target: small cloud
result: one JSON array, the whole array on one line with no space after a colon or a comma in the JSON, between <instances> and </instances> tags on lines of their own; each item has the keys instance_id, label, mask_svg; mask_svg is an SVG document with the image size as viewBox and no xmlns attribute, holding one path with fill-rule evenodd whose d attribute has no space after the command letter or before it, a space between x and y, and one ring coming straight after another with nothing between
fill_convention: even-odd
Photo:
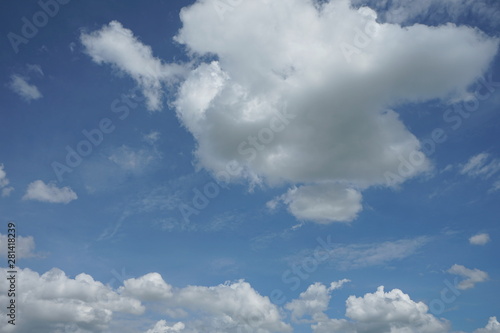
<instances>
[{"instance_id":1,"label":"small cloud","mask_svg":"<svg viewBox=\"0 0 500 333\"><path fill-rule=\"evenodd\" d=\"M54 183L45 184L42 180L38 180L29 184L25 195L23 196L23 200L34 200L43 202L54 203L62 203L66 204L78 198L76 193L69 187L58 188Z\"/></svg>"},{"instance_id":2,"label":"small cloud","mask_svg":"<svg viewBox=\"0 0 500 333\"><path fill-rule=\"evenodd\" d=\"M2 164L0 164L0 189L1 195L2 197L6 197L10 195L10 194L14 189L13 187L9 187L8 184L10 183L8 177L7 179L6 173L4 170L4 165Z\"/></svg>"},{"instance_id":3,"label":"small cloud","mask_svg":"<svg viewBox=\"0 0 500 333\"><path fill-rule=\"evenodd\" d=\"M338 184L318 184L316 185L308 185L292 188L285 194L266 203L266 207L272 211L276 209L281 201L287 205L289 212L301 221L310 221L321 224L327 224L335 222L349 222L356 218L358 214L362 209L362 196L360 192L355 189L342 186Z\"/></svg>"},{"instance_id":4,"label":"small cloud","mask_svg":"<svg viewBox=\"0 0 500 333\"><path fill-rule=\"evenodd\" d=\"M469 269L464 266L455 264L447 271L448 273L465 277L465 279L458 284L457 288L463 290L469 289L474 287L476 283L487 281L489 277L487 273L478 269L472 269L474 270Z\"/></svg>"},{"instance_id":5,"label":"small cloud","mask_svg":"<svg viewBox=\"0 0 500 333\"><path fill-rule=\"evenodd\" d=\"M24 99L28 102L41 98L43 96L35 85L29 84L26 79L19 75L15 74L11 76L10 87L13 91Z\"/></svg>"},{"instance_id":6,"label":"small cloud","mask_svg":"<svg viewBox=\"0 0 500 333\"><path fill-rule=\"evenodd\" d=\"M490 240L490 238L489 234L485 233L481 233L473 236L469 238L469 243L475 245L483 245L487 244Z\"/></svg>"},{"instance_id":7,"label":"small cloud","mask_svg":"<svg viewBox=\"0 0 500 333\"><path fill-rule=\"evenodd\" d=\"M440 173L444 173L452 170L455 167L451 164L448 164L445 168L440 171Z\"/></svg>"},{"instance_id":8,"label":"small cloud","mask_svg":"<svg viewBox=\"0 0 500 333\"><path fill-rule=\"evenodd\" d=\"M160 132L156 131L152 131L148 134L143 135L143 140L149 144L153 145L155 143L159 140L160 136Z\"/></svg>"},{"instance_id":9,"label":"small cloud","mask_svg":"<svg viewBox=\"0 0 500 333\"><path fill-rule=\"evenodd\" d=\"M41 255L34 253L35 247L35 242L33 236L22 237L24 236L16 236L16 257L20 259L25 258L35 257ZM7 235L0 234L0 257L7 257L7 249L8 239Z\"/></svg>"},{"instance_id":10,"label":"small cloud","mask_svg":"<svg viewBox=\"0 0 500 333\"><path fill-rule=\"evenodd\" d=\"M314 251L311 249L303 251L299 254L288 258L289 261L294 264L302 264L308 260L317 256L321 256L327 262L333 265L340 270L354 269L375 266L385 266L392 262L405 259L415 254L425 245L431 241L430 237L422 236L411 239L402 239L394 241L388 241L380 243L340 244L330 243L329 241L325 242L325 248L316 248Z\"/></svg>"}]
</instances>

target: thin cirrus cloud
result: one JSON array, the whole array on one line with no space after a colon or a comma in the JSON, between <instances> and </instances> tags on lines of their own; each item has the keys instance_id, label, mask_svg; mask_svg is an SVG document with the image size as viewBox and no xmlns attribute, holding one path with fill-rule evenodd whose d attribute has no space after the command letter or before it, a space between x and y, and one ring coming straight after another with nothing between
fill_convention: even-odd
<instances>
[{"instance_id":1,"label":"thin cirrus cloud","mask_svg":"<svg viewBox=\"0 0 500 333\"><path fill-rule=\"evenodd\" d=\"M29 84L27 79L17 74L13 74L9 85L12 91L20 96L28 102L42 98L43 96L37 87L33 84Z\"/></svg>"},{"instance_id":2,"label":"thin cirrus cloud","mask_svg":"<svg viewBox=\"0 0 500 333\"><path fill-rule=\"evenodd\" d=\"M28 185L27 191L23 197L23 200L32 200L50 203L61 203L66 204L78 198L77 194L69 187L65 187L59 188L53 183L46 184L41 180L36 180Z\"/></svg>"},{"instance_id":3,"label":"thin cirrus cloud","mask_svg":"<svg viewBox=\"0 0 500 333\"><path fill-rule=\"evenodd\" d=\"M306 0L268 1L245 1L235 7L221 19L215 9L215 0L198 1L181 11L182 26L174 40L185 46L194 61L184 65L166 64L152 56L152 50L115 20L96 32L82 34L81 39L87 53L98 64L110 64L129 74L144 91L149 109L158 110L162 107L162 83L166 78L182 77L173 101L179 119L197 140L196 161L217 177L234 161L240 166L239 172L228 177L230 181L246 180L251 185L274 186L291 185L292 192L282 197L290 213L299 219L321 223L346 222L354 219L361 212L361 190L374 185L391 186L429 170L432 164L420 153L420 143L390 107L400 103L438 99L459 99L466 96L467 87L484 72L497 52L498 40L466 26L445 25L433 27L423 25L403 27L398 24L380 24L373 10L351 8L349 1L324 2L320 7ZM371 40L361 52L347 53L339 46L353 43L356 29L367 29L371 31ZM408 172L401 173L400 164L412 154L420 159ZM334 199L333 209L325 209L324 204L313 200L326 192ZM336 208L335 202L346 202L350 206L343 211ZM216 55L217 61L206 62L204 55ZM153 74L146 68L160 68L159 74Z\"/></svg>"},{"instance_id":4,"label":"thin cirrus cloud","mask_svg":"<svg viewBox=\"0 0 500 333\"><path fill-rule=\"evenodd\" d=\"M474 288L476 283L487 281L489 277L487 273L478 269L469 269L462 265L454 264L447 272L451 274L459 275L465 278L458 284L457 288L463 290Z\"/></svg>"},{"instance_id":5,"label":"thin cirrus cloud","mask_svg":"<svg viewBox=\"0 0 500 333\"><path fill-rule=\"evenodd\" d=\"M481 153L471 157L465 164L461 166L460 173L472 177L481 177L488 178L500 171L500 160L491 157L491 155L487 153Z\"/></svg>"},{"instance_id":6,"label":"thin cirrus cloud","mask_svg":"<svg viewBox=\"0 0 500 333\"><path fill-rule=\"evenodd\" d=\"M326 258L325 261L341 270L357 269L361 268L374 266L387 265L394 261L402 260L415 254L424 246L431 241L430 237L423 236L410 239L404 239L375 243L342 244L334 245L329 249L324 250L320 255ZM313 250L305 250L297 255L289 257L288 260L297 263L303 262L305 258L314 257Z\"/></svg>"},{"instance_id":7,"label":"thin cirrus cloud","mask_svg":"<svg viewBox=\"0 0 500 333\"><path fill-rule=\"evenodd\" d=\"M281 201L288 206L288 211L299 220L310 221L314 221L327 224L334 220L338 222L349 222L356 218L358 213L363 209L361 204L362 196L358 190L351 188L346 188L337 184L319 184L312 186L309 185L291 188L283 195L268 202L267 206L272 209L275 209Z\"/></svg>"},{"instance_id":8,"label":"thin cirrus cloud","mask_svg":"<svg viewBox=\"0 0 500 333\"><path fill-rule=\"evenodd\" d=\"M495 333L500 332L500 323L498 322L496 317L490 317L488 323L485 328L478 329L473 332L474 333Z\"/></svg>"},{"instance_id":9,"label":"thin cirrus cloud","mask_svg":"<svg viewBox=\"0 0 500 333\"><path fill-rule=\"evenodd\" d=\"M138 300L122 296L100 282L94 280L90 275L80 274L73 278L68 277L63 271L55 268L41 275L29 269L18 269L17 278L23 282L23 294L30 297L17 297L16 302L19 307L23 309L23 320L16 321L16 327L7 323L7 317L4 309L0 310L2 317L0 321L0 332L35 332L46 333L58 331L76 331L101 332L106 329L112 318L112 313L129 313L138 315L144 313L144 308ZM0 283L2 290L7 290L8 281L4 278ZM8 300L6 292L1 294L0 299L5 305ZM0 268L3 276L7 276L7 269Z\"/></svg>"},{"instance_id":10,"label":"thin cirrus cloud","mask_svg":"<svg viewBox=\"0 0 500 333\"><path fill-rule=\"evenodd\" d=\"M285 304L285 308L290 311L292 320L298 322L305 322L318 321L322 320L325 316L324 312L327 310L329 302L331 298L331 292L342 287L346 283L351 281L347 279L343 279L336 282L332 282L329 287L328 287L321 283L315 283L309 286L306 291L300 294L299 298ZM310 320L306 320L302 319L307 315L312 319Z\"/></svg>"}]
</instances>

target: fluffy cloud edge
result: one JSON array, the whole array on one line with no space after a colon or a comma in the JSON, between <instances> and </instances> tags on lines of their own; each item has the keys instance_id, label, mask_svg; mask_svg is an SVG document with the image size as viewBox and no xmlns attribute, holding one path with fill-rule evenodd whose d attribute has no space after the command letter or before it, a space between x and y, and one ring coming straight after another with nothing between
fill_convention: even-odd
<instances>
[{"instance_id":1,"label":"fluffy cloud edge","mask_svg":"<svg viewBox=\"0 0 500 333\"><path fill-rule=\"evenodd\" d=\"M18 278L25 291L19 295L16 301L23 310L24 321L19 322L16 333L30 332L36 327L39 333L53 332L56 328L76 331L97 332L108 331L112 327L119 330L118 322L114 322L114 314L125 314L147 333L183 332L200 333L211 329L221 332L259 332L263 333L292 332L292 326L285 321L289 313L293 322L310 323L314 333L323 333L339 330L353 333L371 331L378 333L400 329L406 332L417 332L440 333L449 332L450 324L445 320L434 317L425 303L413 301L410 296L399 289L385 291L382 285L376 291L359 297L352 295L346 299L346 317L351 320L329 318L326 314L332 293L350 281L346 279L332 282L328 285L313 283L295 299L281 307L271 303L268 297L260 295L249 283L242 280L211 286L189 286L178 288L171 286L157 273L151 273L124 281L124 285L116 290L93 279L90 275L82 273L70 278L62 270L55 268L41 275L27 268L19 269ZM485 328L478 329L473 333L497 332L499 325L495 317L491 317ZM7 322L6 309L0 308L0 326L4 332L13 332ZM151 326L148 314L153 312L168 316ZM0 288L8 289L9 280L1 279ZM160 287L161 292L153 297L155 287ZM171 324L173 318L181 316L182 320ZM7 295L1 294L0 301L7 301ZM7 276L7 268L0 268L0 272Z\"/></svg>"},{"instance_id":2,"label":"fluffy cloud edge","mask_svg":"<svg viewBox=\"0 0 500 333\"><path fill-rule=\"evenodd\" d=\"M28 102L42 98L43 96L35 85L29 84L27 79L22 76L17 74L11 75L11 80L9 85L12 91L16 93L26 101Z\"/></svg>"},{"instance_id":3,"label":"fluffy cloud edge","mask_svg":"<svg viewBox=\"0 0 500 333\"><path fill-rule=\"evenodd\" d=\"M490 242L491 240L491 239L488 233L479 233L469 238L469 243L473 245L484 245Z\"/></svg>"},{"instance_id":4,"label":"fluffy cloud edge","mask_svg":"<svg viewBox=\"0 0 500 333\"><path fill-rule=\"evenodd\" d=\"M60 203L67 204L72 201L78 198L77 194L69 187L64 187L60 188L54 183L50 183L46 184L41 180L36 180L28 185L25 195L23 196L23 200L31 200L50 203Z\"/></svg>"},{"instance_id":5,"label":"fluffy cloud edge","mask_svg":"<svg viewBox=\"0 0 500 333\"><path fill-rule=\"evenodd\" d=\"M469 269L462 265L454 264L451 268L447 270L448 273L464 277L464 279L458 284L457 288L463 290L470 289L474 288L476 283L484 282L488 280L489 276L487 273L476 268L474 269Z\"/></svg>"}]
</instances>

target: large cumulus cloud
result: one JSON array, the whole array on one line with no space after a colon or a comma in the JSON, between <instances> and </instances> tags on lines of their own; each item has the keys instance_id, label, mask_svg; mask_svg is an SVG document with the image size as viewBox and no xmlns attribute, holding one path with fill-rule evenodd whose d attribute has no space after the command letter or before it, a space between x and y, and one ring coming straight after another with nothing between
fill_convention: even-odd
<instances>
[{"instance_id":1,"label":"large cumulus cloud","mask_svg":"<svg viewBox=\"0 0 500 333\"><path fill-rule=\"evenodd\" d=\"M362 190L374 185L393 186L430 169L432 164L421 154L420 142L407 128L393 109L402 103L441 99L445 101L467 98L467 87L486 71L498 48L498 40L487 36L476 29L450 24L434 27L418 24L408 27L387 23L379 23L375 12L367 8L353 8L348 0L314 1L310 0L250 1L236 1L222 15L215 0L200 0L181 11L182 27L175 38L195 61L185 66L188 70L172 102L180 120L196 139L196 162L225 181L246 181L253 185L271 186L290 185L294 192L280 198L298 219L325 223L353 220L362 209ZM132 63L114 55L115 43L106 41L102 35L112 29L125 29L113 22L100 32L82 36L88 53L97 61L115 64L133 76L138 77L129 67ZM126 44L144 50L142 44L127 30L120 35L133 41ZM325 208L325 200L320 199L326 192L333 208ZM401 165L410 159L413 165L401 173ZM161 71L169 78L174 72ZM348 209L338 209L345 201ZM154 80L165 80L157 75ZM152 58L148 48L147 59ZM98 53L93 45L99 45Z\"/></svg>"}]
</instances>

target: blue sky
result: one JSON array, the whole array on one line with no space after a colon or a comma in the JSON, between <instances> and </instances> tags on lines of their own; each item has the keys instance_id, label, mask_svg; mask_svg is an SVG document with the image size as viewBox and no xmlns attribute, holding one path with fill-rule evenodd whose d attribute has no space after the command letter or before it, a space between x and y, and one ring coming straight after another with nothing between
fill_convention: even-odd
<instances>
[{"instance_id":1,"label":"blue sky","mask_svg":"<svg viewBox=\"0 0 500 333\"><path fill-rule=\"evenodd\" d=\"M500 332L498 293L500 289L498 206L500 191L500 147L497 143L500 120L499 4L494 1L386 1L300 0L94 1L44 0L1 3L0 123L0 234L1 274L7 275L7 224L14 221L17 231L17 325L10 324L2 305L0 324L4 332L261 332L471 332ZM9 304L7 279L1 279L1 304Z\"/></svg>"}]
</instances>

